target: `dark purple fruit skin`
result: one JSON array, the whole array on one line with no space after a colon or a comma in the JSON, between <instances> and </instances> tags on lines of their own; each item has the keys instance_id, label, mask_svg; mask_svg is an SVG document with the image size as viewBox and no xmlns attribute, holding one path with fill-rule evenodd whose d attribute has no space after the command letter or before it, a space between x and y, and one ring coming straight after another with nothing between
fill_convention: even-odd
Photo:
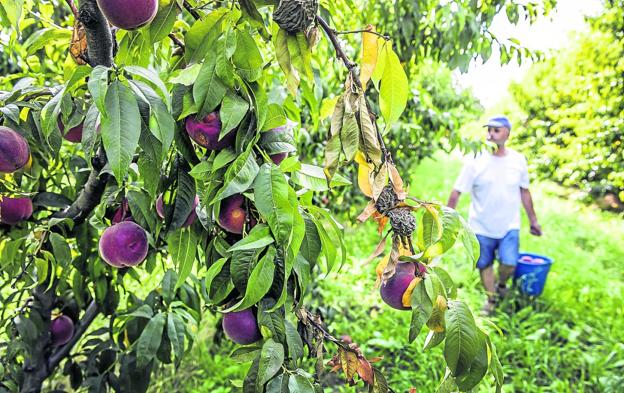
<instances>
[{"instance_id":1,"label":"dark purple fruit skin","mask_svg":"<svg viewBox=\"0 0 624 393\"><path fill-rule=\"evenodd\" d=\"M228 232L236 234L242 234L247 215L244 206L245 197L241 194L235 194L221 201L221 204L219 216L219 225Z\"/></svg>"},{"instance_id":2,"label":"dark purple fruit skin","mask_svg":"<svg viewBox=\"0 0 624 393\"><path fill-rule=\"evenodd\" d=\"M146 232L141 226L131 221L123 221L104 230L99 242L99 252L104 261L110 265L119 268L129 266L136 266L146 258L148 250L148 241Z\"/></svg>"},{"instance_id":3,"label":"dark purple fruit skin","mask_svg":"<svg viewBox=\"0 0 624 393\"><path fill-rule=\"evenodd\" d=\"M25 166L28 162L30 158L30 149L28 143L25 138L15 131L10 128L4 126L0 126L0 173L11 173Z\"/></svg>"},{"instance_id":4,"label":"dark purple fruit skin","mask_svg":"<svg viewBox=\"0 0 624 393\"><path fill-rule=\"evenodd\" d=\"M261 336L256 319L251 309L246 309L246 310L225 314L223 321L223 327L226 335L233 341L238 344L245 345L253 343L261 339Z\"/></svg>"},{"instance_id":5,"label":"dark purple fruit skin","mask_svg":"<svg viewBox=\"0 0 624 393\"><path fill-rule=\"evenodd\" d=\"M108 21L113 25L121 29L128 30L133 30L143 26L151 22L154 18L158 10L158 0L97 0L98 6Z\"/></svg>"},{"instance_id":6,"label":"dark purple fruit skin","mask_svg":"<svg viewBox=\"0 0 624 393\"><path fill-rule=\"evenodd\" d=\"M127 199L124 198L120 206L115 212L113 217L111 221L113 225L126 220L131 220L132 218Z\"/></svg>"},{"instance_id":7,"label":"dark purple fruit skin","mask_svg":"<svg viewBox=\"0 0 624 393\"><path fill-rule=\"evenodd\" d=\"M414 263L398 263L396 270L395 275L390 278L385 285L381 285L380 292L383 301L393 308L400 310L410 310L412 308L403 306L402 298L405 292L414 278L415 278L415 273L416 267Z\"/></svg>"},{"instance_id":8,"label":"dark purple fruit skin","mask_svg":"<svg viewBox=\"0 0 624 393\"><path fill-rule=\"evenodd\" d=\"M277 153L269 156L275 165L280 165L281 162L287 157L288 157L288 153L286 152L282 152L284 153Z\"/></svg>"},{"instance_id":9,"label":"dark purple fruit skin","mask_svg":"<svg viewBox=\"0 0 624 393\"><path fill-rule=\"evenodd\" d=\"M33 212L33 207L31 199L26 197L20 198L13 198L5 196L2 196L0 202L0 223L10 225L15 225L24 220L30 218Z\"/></svg>"},{"instance_id":10,"label":"dark purple fruit skin","mask_svg":"<svg viewBox=\"0 0 624 393\"><path fill-rule=\"evenodd\" d=\"M187 117L185 121L185 127L188 134L193 141L199 145L209 150L221 150L234 144L236 134L236 130L234 129L230 131L220 140L219 140L222 124L217 112L211 112L202 119L198 120L193 116Z\"/></svg>"},{"instance_id":11,"label":"dark purple fruit skin","mask_svg":"<svg viewBox=\"0 0 624 393\"><path fill-rule=\"evenodd\" d=\"M70 341L74 334L74 324L72 320L68 316L62 315L51 321L50 328L51 337L53 346L60 346L64 345Z\"/></svg>"},{"instance_id":12,"label":"dark purple fruit skin","mask_svg":"<svg viewBox=\"0 0 624 393\"><path fill-rule=\"evenodd\" d=\"M193 203L193 207L191 212L181 227L187 227L193 224L197 217L196 208L199 203L199 198L196 194L196 196ZM155 206L157 214L161 219L165 218L163 195L162 192L158 197L156 201Z\"/></svg>"}]
</instances>

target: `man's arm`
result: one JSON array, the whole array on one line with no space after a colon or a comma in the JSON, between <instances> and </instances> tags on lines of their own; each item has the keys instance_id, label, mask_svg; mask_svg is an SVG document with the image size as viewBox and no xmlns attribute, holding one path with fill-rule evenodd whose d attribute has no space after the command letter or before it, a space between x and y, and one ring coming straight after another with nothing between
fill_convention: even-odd
<instances>
[{"instance_id":1,"label":"man's arm","mask_svg":"<svg viewBox=\"0 0 624 393\"><path fill-rule=\"evenodd\" d=\"M458 203L459 197L461 196L461 192L455 189L453 189L449 197L447 204L448 207L455 209Z\"/></svg>"},{"instance_id":2,"label":"man's arm","mask_svg":"<svg viewBox=\"0 0 624 393\"><path fill-rule=\"evenodd\" d=\"M536 214L534 209L531 195L529 189L524 188L520 188L522 202L525 209L530 222L530 233L536 236L541 236L542 234L541 226L538 222Z\"/></svg>"}]
</instances>

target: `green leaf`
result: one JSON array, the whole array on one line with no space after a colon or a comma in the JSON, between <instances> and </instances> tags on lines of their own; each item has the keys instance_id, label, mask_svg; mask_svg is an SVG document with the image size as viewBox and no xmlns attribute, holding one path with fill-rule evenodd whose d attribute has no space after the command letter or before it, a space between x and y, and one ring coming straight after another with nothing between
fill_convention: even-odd
<instances>
[{"instance_id":1,"label":"green leaf","mask_svg":"<svg viewBox=\"0 0 624 393\"><path fill-rule=\"evenodd\" d=\"M343 176L339 174L334 175L328 185L328 183L322 168L313 165L301 164L300 170L293 172L291 178L294 183L299 185L312 191L326 191L333 187L346 185L350 185L352 183Z\"/></svg>"},{"instance_id":2,"label":"green leaf","mask_svg":"<svg viewBox=\"0 0 624 393\"><path fill-rule=\"evenodd\" d=\"M246 288L245 294L242 300L233 306L224 311L224 312L243 310L248 308L257 303L269 290L273 282L275 266L274 260L276 255L276 250L274 247L270 246L266 253L252 270Z\"/></svg>"},{"instance_id":3,"label":"green leaf","mask_svg":"<svg viewBox=\"0 0 624 393\"><path fill-rule=\"evenodd\" d=\"M379 98L380 100L380 108L386 124L386 130L395 122L399 119L407 104L409 82L403 68L397 55L389 44L385 46L386 53L384 69L380 84Z\"/></svg>"},{"instance_id":4,"label":"green leaf","mask_svg":"<svg viewBox=\"0 0 624 393\"><path fill-rule=\"evenodd\" d=\"M129 83L136 95L149 105L150 109L149 127L150 131L162 144L162 156L164 157L168 151L174 139L175 126L175 122L165 103L150 86L140 81L132 81Z\"/></svg>"},{"instance_id":5,"label":"green leaf","mask_svg":"<svg viewBox=\"0 0 624 393\"><path fill-rule=\"evenodd\" d=\"M308 378L302 375L298 374L291 374L289 380L288 384L288 388L290 393L315 393L314 387Z\"/></svg>"},{"instance_id":6,"label":"green leaf","mask_svg":"<svg viewBox=\"0 0 624 393\"><path fill-rule=\"evenodd\" d=\"M212 302L216 302L216 300L209 297L212 292L212 284L214 279L222 272L224 265L228 262L228 258L220 258L212 264L206 273L204 279L206 283L208 296Z\"/></svg>"},{"instance_id":7,"label":"green leaf","mask_svg":"<svg viewBox=\"0 0 624 393\"><path fill-rule=\"evenodd\" d=\"M258 370L257 386L261 387L273 377L282 367L284 360L284 348L282 344L276 342L271 339L267 339L264 344L261 351Z\"/></svg>"},{"instance_id":8,"label":"green leaf","mask_svg":"<svg viewBox=\"0 0 624 393\"><path fill-rule=\"evenodd\" d=\"M169 81L171 83L177 84L181 84L185 86L190 86L194 84L197 78L202 67L202 64L196 63L191 65L190 65L185 68L176 70L172 72Z\"/></svg>"},{"instance_id":9,"label":"green leaf","mask_svg":"<svg viewBox=\"0 0 624 393\"><path fill-rule=\"evenodd\" d=\"M373 385L369 386L369 393L388 393L389 391L388 385L386 380L384 376L381 372L381 371L376 368L373 368L374 374L374 381Z\"/></svg>"},{"instance_id":10,"label":"green leaf","mask_svg":"<svg viewBox=\"0 0 624 393\"><path fill-rule=\"evenodd\" d=\"M260 131L266 131L271 130L278 127L286 125L287 120L284 109L281 105L274 103L268 104L266 118L262 124Z\"/></svg>"},{"instance_id":11,"label":"green leaf","mask_svg":"<svg viewBox=\"0 0 624 393\"><path fill-rule=\"evenodd\" d=\"M236 72L244 79L251 82L256 81L262 75L263 59L260 51L257 46L255 41L249 33L241 31L236 34L236 49L233 54L232 61L236 67Z\"/></svg>"},{"instance_id":12,"label":"green leaf","mask_svg":"<svg viewBox=\"0 0 624 393\"><path fill-rule=\"evenodd\" d=\"M258 165L252 152L253 144L250 144L249 148L243 154L239 155L235 161L229 166L224 176L224 185L215 196L212 200L211 203L217 202L235 194L241 193L245 191L251 186L259 171Z\"/></svg>"},{"instance_id":13,"label":"green leaf","mask_svg":"<svg viewBox=\"0 0 624 393\"><path fill-rule=\"evenodd\" d=\"M64 47L70 40L72 35L71 30L51 27L37 30L24 42L23 47L27 49L27 54L31 55L43 47L51 45Z\"/></svg>"},{"instance_id":14,"label":"green leaf","mask_svg":"<svg viewBox=\"0 0 624 393\"><path fill-rule=\"evenodd\" d=\"M162 340L162 336L166 320L166 314L162 313L158 313L149 321L138 340L137 345L137 365L139 368L147 366L154 358Z\"/></svg>"},{"instance_id":15,"label":"green leaf","mask_svg":"<svg viewBox=\"0 0 624 393\"><path fill-rule=\"evenodd\" d=\"M201 161L199 164L195 165L189 173L190 176L197 180L209 180L213 170L213 166L210 162L206 161Z\"/></svg>"},{"instance_id":16,"label":"green leaf","mask_svg":"<svg viewBox=\"0 0 624 393\"><path fill-rule=\"evenodd\" d=\"M212 164L212 170L215 171L226 166L228 164L237 158L238 156L232 149L226 148L218 153L214 160Z\"/></svg>"},{"instance_id":17,"label":"green leaf","mask_svg":"<svg viewBox=\"0 0 624 393\"><path fill-rule=\"evenodd\" d=\"M462 216L458 216L461 223L463 231L461 229L460 235L462 242L467 254L471 261L476 264L477 260L479 259L480 253L480 247L477 239L474 233Z\"/></svg>"},{"instance_id":18,"label":"green leaf","mask_svg":"<svg viewBox=\"0 0 624 393\"><path fill-rule=\"evenodd\" d=\"M170 105L170 95L167 88L157 73L146 68L130 65L132 66L125 66L124 70L134 76L140 77L153 84L160 90L161 97L164 101L169 109Z\"/></svg>"},{"instance_id":19,"label":"green leaf","mask_svg":"<svg viewBox=\"0 0 624 393\"><path fill-rule=\"evenodd\" d=\"M184 344L185 338L186 326L184 322L178 314L172 313L168 313L167 324L167 335L170 341L175 355L176 363L179 364L184 354Z\"/></svg>"},{"instance_id":20,"label":"green leaf","mask_svg":"<svg viewBox=\"0 0 624 393\"><path fill-rule=\"evenodd\" d=\"M461 228L460 215L454 210L445 206L441 206L442 214L440 218L440 222L442 227L442 235L437 241L425 250L424 257L431 258L441 255L453 246L459 234Z\"/></svg>"},{"instance_id":21,"label":"green leaf","mask_svg":"<svg viewBox=\"0 0 624 393\"><path fill-rule=\"evenodd\" d=\"M109 68L99 65L93 69L89 78L88 84L88 88L91 95L100 113L103 114L105 113L106 109L105 99L108 88L108 80Z\"/></svg>"},{"instance_id":22,"label":"green leaf","mask_svg":"<svg viewBox=\"0 0 624 393\"><path fill-rule=\"evenodd\" d=\"M106 93L105 102L105 110L102 114L101 132L104 148L110 165L118 184L122 184L138 145L141 129L141 121L137 102L135 97L130 89L118 81L114 81L109 87Z\"/></svg>"},{"instance_id":23,"label":"green leaf","mask_svg":"<svg viewBox=\"0 0 624 393\"><path fill-rule=\"evenodd\" d=\"M41 124L43 133L45 137L49 139L55 130L58 130L58 126L57 122L59 118L61 111L62 100L65 92L65 88L62 88L59 92L52 97L41 110Z\"/></svg>"},{"instance_id":24,"label":"green leaf","mask_svg":"<svg viewBox=\"0 0 624 393\"><path fill-rule=\"evenodd\" d=\"M293 226L293 206L291 206L288 196L290 188L282 171L277 166L266 163L261 166L253 186L254 190L254 200L258 211L267 221L278 244L285 246L289 244Z\"/></svg>"},{"instance_id":25,"label":"green leaf","mask_svg":"<svg viewBox=\"0 0 624 393\"><path fill-rule=\"evenodd\" d=\"M242 250L259 249L263 248L268 245L274 243L274 239L270 234L270 228L265 224L258 224L253 227L249 234L229 248L228 252L238 251Z\"/></svg>"},{"instance_id":26,"label":"green leaf","mask_svg":"<svg viewBox=\"0 0 624 393\"><path fill-rule=\"evenodd\" d=\"M222 21L227 13L232 12L228 7L220 7L194 23L185 35L185 57L189 64L204 58L207 51L214 48L214 43L221 32Z\"/></svg>"},{"instance_id":27,"label":"green leaf","mask_svg":"<svg viewBox=\"0 0 624 393\"><path fill-rule=\"evenodd\" d=\"M3 0L0 6L0 11L3 11L1 16L7 19L7 22L15 27L16 31L20 32L19 23L21 17L24 0Z\"/></svg>"},{"instance_id":28,"label":"green leaf","mask_svg":"<svg viewBox=\"0 0 624 393\"><path fill-rule=\"evenodd\" d=\"M245 116L249 108L249 103L237 95L232 93L228 92L223 99L219 114L222 125L221 132L219 136L219 140L232 130L237 127Z\"/></svg>"},{"instance_id":29,"label":"green leaf","mask_svg":"<svg viewBox=\"0 0 624 393\"><path fill-rule=\"evenodd\" d=\"M196 104L200 109L198 117L202 117L211 112L219 105L225 96L227 91L226 85L221 81L216 72L216 56L210 55L206 57L198 76L193 86L193 98Z\"/></svg>"},{"instance_id":30,"label":"green leaf","mask_svg":"<svg viewBox=\"0 0 624 393\"><path fill-rule=\"evenodd\" d=\"M496 389L496 393L500 393L502 389L504 382L504 376L502 366L498 357L496 348L491 341L489 336L485 335L487 346L489 347L491 356L489 365L489 369L491 373L494 377L497 385Z\"/></svg>"},{"instance_id":31,"label":"green leaf","mask_svg":"<svg viewBox=\"0 0 624 393\"><path fill-rule=\"evenodd\" d=\"M244 346L235 348L230 355L231 358L237 362L242 363L246 362L251 361L258 356L262 348L258 346L255 345L251 346Z\"/></svg>"},{"instance_id":32,"label":"green leaf","mask_svg":"<svg viewBox=\"0 0 624 393\"><path fill-rule=\"evenodd\" d=\"M455 376L455 381L460 391L469 391L477 385L484 377L488 369L488 349L486 341L486 336L482 331L478 330L477 336L477 340L475 344L476 350L476 355L470 365L469 369L464 373Z\"/></svg>"},{"instance_id":33,"label":"green leaf","mask_svg":"<svg viewBox=\"0 0 624 393\"><path fill-rule=\"evenodd\" d=\"M445 289L447 298L454 299L457 295L457 288L448 272L438 266L432 268L433 272L443 284Z\"/></svg>"},{"instance_id":34,"label":"green leaf","mask_svg":"<svg viewBox=\"0 0 624 393\"><path fill-rule=\"evenodd\" d=\"M451 372L455 377L465 375L469 372L472 363L479 350L480 339L478 330L471 312L465 303L458 301L450 301L446 316L446 335L444 353L444 357Z\"/></svg>"},{"instance_id":35,"label":"green leaf","mask_svg":"<svg viewBox=\"0 0 624 393\"><path fill-rule=\"evenodd\" d=\"M70 247L64 237L56 233L50 233L49 239L52 245L54 256L58 265L65 267L69 266L72 260Z\"/></svg>"},{"instance_id":36,"label":"green leaf","mask_svg":"<svg viewBox=\"0 0 624 393\"><path fill-rule=\"evenodd\" d=\"M412 315L409 333L409 341L412 342L419 334L423 326L429 319L433 310L433 302L426 290L426 282L429 278L425 278L424 280L414 287L411 297Z\"/></svg>"},{"instance_id":37,"label":"green leaf","mask_svg":"<svg viewBox=\"0 0 624 393\"><path fill-rule=\"evenodd\" d=\"M288 355L290 359L297 361L302 359L304 355L303 343L301 337L298 332L296 328L289 320L284 320L287 345Z\"/></svg>"},{"instance_id":38,"label":"green leaf","mask_svg":"<svg viewBox=\"0 0 624 393\"><path fill-rule=\"evenodd\" d=\"M169 248L169 253L173 261L177 265L178 279L175 286L178 289L190 274L194 263L198 240L197 236L194 232L187 228L178 230L170 234L167 239L167 243Z\"/></svg>"},{"instance_id":39,"label":"green leaf","mask_svg":"<svg viewBox=\"0 0 624 393\"><path fill-rule=\"evenodd\" d=\"M275 53L279 64L286 77L288 90L295 97L300 81L299 72L294 68L289 49L288 38L289 40L289 34L284 30L280 28L275 24L275 28L273 34L273 43L275 47Z\"/></svg>"},{"instance_id":40,"label":"green leaf","mask_svg":"<svg viewBox=\"0 0 624 393\"><path fill-rule=\"evenodd\" d=\"M442 343L445 338L446 334L445 332L441 332L439 333L432 330L430 330L426 338L423 348L425 350L426 350L430 349Z\"/></svg>"},{"instance_id":41,"label":"green leaf","mask_svg":"<svg viewBox=\"0 0 624 393\"><path fill-rule=\"evenodd\" d=\"M165 38L172 30L178 14L177 0L160 0L159 9L155 17L149 25L148 28L152 43L155 43Z\"/></svg>"},{"instance_id":42,"label":"green leaf","mask_svg":"<svg viewBox=\"0 0 624 393\"><path fill-rule=\"evenodd\" d=\"M321 240L315 223L313 218L310 215L306 214L304 215L305 229L305 233L300 250L300 254L311 264L315 264L321 251Z\"/></svg>"},{"instance_id":43,"label":"green leaf","mask_svg":"<svg viewBox=\"0 0 624 393\"><path fill-rule=\"evenodd\" d=\"M299 32L295 34L289 34L287 37L287 45L291 64L300 74L306 76L311 83L313 80L313 73L311 65L311 52L309 46L308 41L304 32Z\"/></svg>"}]
</instances>

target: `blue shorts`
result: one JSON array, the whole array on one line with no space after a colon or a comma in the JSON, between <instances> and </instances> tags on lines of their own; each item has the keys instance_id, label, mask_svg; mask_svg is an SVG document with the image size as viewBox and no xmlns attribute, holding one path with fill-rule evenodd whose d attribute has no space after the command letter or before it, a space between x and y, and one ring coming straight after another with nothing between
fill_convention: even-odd
<instances>
[{"instance_id":1,"label":"blue shorts","mask_svg":"<svg viewBox=\"0 0 624 393\"><path fill-rule=\"evenodd\" d=\"M519 230L511 230L501 239L496 239L476 234L476 236L480 246L480 256L476 265L478 269L485 269L493 263L496 253L501 263L508 266L516 266L519 255Z\"/></svg>"}]
</instances>

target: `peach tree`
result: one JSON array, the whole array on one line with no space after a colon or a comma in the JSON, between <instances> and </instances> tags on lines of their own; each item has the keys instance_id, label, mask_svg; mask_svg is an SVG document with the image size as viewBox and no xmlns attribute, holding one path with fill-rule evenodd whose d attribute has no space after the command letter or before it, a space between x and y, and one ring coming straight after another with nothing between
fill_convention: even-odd
<instances>
[{"instance_id":1,"label":"peach tree","mask_svg":"<svg viewBox=\"0 0 624 393\"><path fill-rule=\"evenodd\" d=\"M0 257L0 340L0 391L36 392L68 383L72 390L142 392L162 365L178 366L193 343L195 331L209 313L221 315L224 333L239 346L231 357L251 365L242 386L244 392L322 392L318 379L325 366L342 372L350 385L360 380L373 392L392 392L383 374L357 345L337 339L304 303L316 276L338 271L348 255L342 240L342 227L327 209L318 206L316 193L351 184L339 171L354 160L358 166L357 186L370 201L359 219L377 221L381 240L373 255L381 255L389 237L392 248L377 268L380 299L391 307L412 312L408 341L412 341L427 327L426 349L443 344L447 370L439 391L472 390L490 369L499 390L502 384L502 369L488 335L479 328L468 306L457 298L457 288L443 267L441 257L460 239L472 261L479 254L476 239L456 212L441 205L410 197L382 136L403 114L409 96L407 78L391 39L370 27L361 30L360 61L351 60L344 42L326 20L332 8L313 0L212 2L137 0L89 0L58 2L7 0L0 5L0 19L12 45L5 47L18 67L0 94ZM297 155L294 136L305 122L305 113L292 110L303 105L331 58L317 56L332 51L345 68L343 90L337 91L322 168ZM317 358L316 370L305 369L305 358ZM66 39L61 53L48 43ZM33 33L37 20L47 27ZM27 42L18 41L29 30Z\"/></svg>"}]
</instances>

